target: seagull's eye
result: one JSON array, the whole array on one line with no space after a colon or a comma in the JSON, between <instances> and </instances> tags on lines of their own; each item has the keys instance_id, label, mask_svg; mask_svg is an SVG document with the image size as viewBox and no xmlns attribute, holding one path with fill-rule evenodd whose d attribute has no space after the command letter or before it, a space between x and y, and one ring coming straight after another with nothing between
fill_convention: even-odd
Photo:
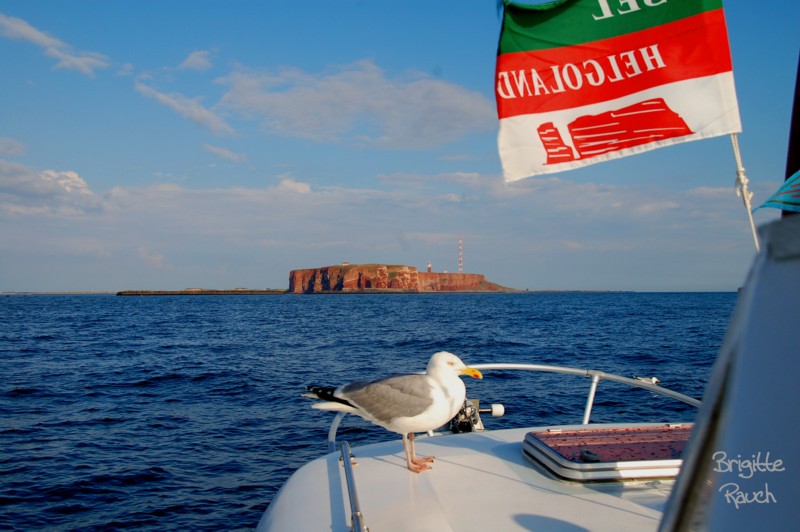
<instances>
[{"instance_id":1,"label":"seagull's eye","mask_svg":"<svg viewBox=\"0 0 800 532\"><path fill-rule=\"evenodd\" d=\"M447 363L449 366L453 366L456 364L452 361L448 361Z\"/></svg>"}]
</instances>

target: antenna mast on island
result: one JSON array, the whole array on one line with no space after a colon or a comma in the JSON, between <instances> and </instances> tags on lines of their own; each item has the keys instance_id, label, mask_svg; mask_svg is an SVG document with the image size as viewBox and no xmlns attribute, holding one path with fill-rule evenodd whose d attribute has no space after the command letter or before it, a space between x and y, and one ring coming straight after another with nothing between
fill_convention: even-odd
<instances>
[{"instance_id":1,"label":"antenna mast on island","mask_svg":"<svg viewBox=\"0 0 800 532\"><path fill-rule=\"evenodd\" d=\"M458 272L459 274L463 273L463 238L459 238L459 249L458 268Z\"/></svg>"}]
</instances>

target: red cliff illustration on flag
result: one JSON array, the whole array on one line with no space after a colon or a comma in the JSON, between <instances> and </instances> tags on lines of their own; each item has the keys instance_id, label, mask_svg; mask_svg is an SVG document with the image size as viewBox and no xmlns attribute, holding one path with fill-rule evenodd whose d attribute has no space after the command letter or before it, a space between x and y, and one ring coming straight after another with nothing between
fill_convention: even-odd
<instances>
[{"instance_id":1,"label":"red cliff illustration on flag","mask_svg":"<svg viewBox=\"0 0 800 532\"><path fill-rule=\"evenodd\" d=\"M741 132L726 29L721 0L563 0L542 4L518 4L505 0L495 82L500 125L498 143L505 179L513 181L534 175L559 172L676 143Z\"/></svg>"}]
</instances>

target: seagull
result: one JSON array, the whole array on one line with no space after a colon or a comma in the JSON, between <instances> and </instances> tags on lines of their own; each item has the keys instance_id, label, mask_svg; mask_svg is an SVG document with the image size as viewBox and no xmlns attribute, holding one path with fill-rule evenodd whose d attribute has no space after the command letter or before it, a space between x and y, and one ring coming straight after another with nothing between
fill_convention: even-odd
<instances>
[{"instance_id":1,"label":"seagull","mask_svg":"<svg viewBox=\"0 0 800 532\"><path fill-rule=\"evenodd\" d=\"M661 381L656 377L650 377L634 376L634 379L644 382L656 385Z\"/></svg>"},{"instance_id":2,"label":"seagull","mask_svg":"<svg viewBox=\"0 0 800 532\"><path fill-rule=\"evenodd\" d=\"M459 375L467 375L474 378L483 379L480 370L466 366L462 360L450 352L442 351L434 354L429 361L424 374L414 374L396 375L371 381L354 382L337 387L308 386L306 396L323 401L312 405L313 408L356 414L369 421L388 430L402 435L408 469L416 474L432 468L427 464L434 461L434 457L415 456L414 433L426 432L439 427L451 420L465 403L466 389Z\"/></svg>"}]
</instances>

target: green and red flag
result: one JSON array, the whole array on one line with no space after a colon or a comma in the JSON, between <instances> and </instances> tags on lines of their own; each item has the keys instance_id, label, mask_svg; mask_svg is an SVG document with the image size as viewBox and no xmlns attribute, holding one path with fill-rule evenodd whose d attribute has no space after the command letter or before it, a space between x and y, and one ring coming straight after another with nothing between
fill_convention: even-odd
<instances>
[{"instance_id":1,"label":"green and red flag","mask_svg":"<svg viewBox=\"0 0 800 532\"><path fill-rule=\"evenodd\" d=\"M506 181L572 169L673 144L741 132L726 26L721 0L559 0L543 4L520 4L504 0L503 22L498 51L495 84L498 113L500 121L498 141L500 156Z\"/></svg>"}]
</instances>

